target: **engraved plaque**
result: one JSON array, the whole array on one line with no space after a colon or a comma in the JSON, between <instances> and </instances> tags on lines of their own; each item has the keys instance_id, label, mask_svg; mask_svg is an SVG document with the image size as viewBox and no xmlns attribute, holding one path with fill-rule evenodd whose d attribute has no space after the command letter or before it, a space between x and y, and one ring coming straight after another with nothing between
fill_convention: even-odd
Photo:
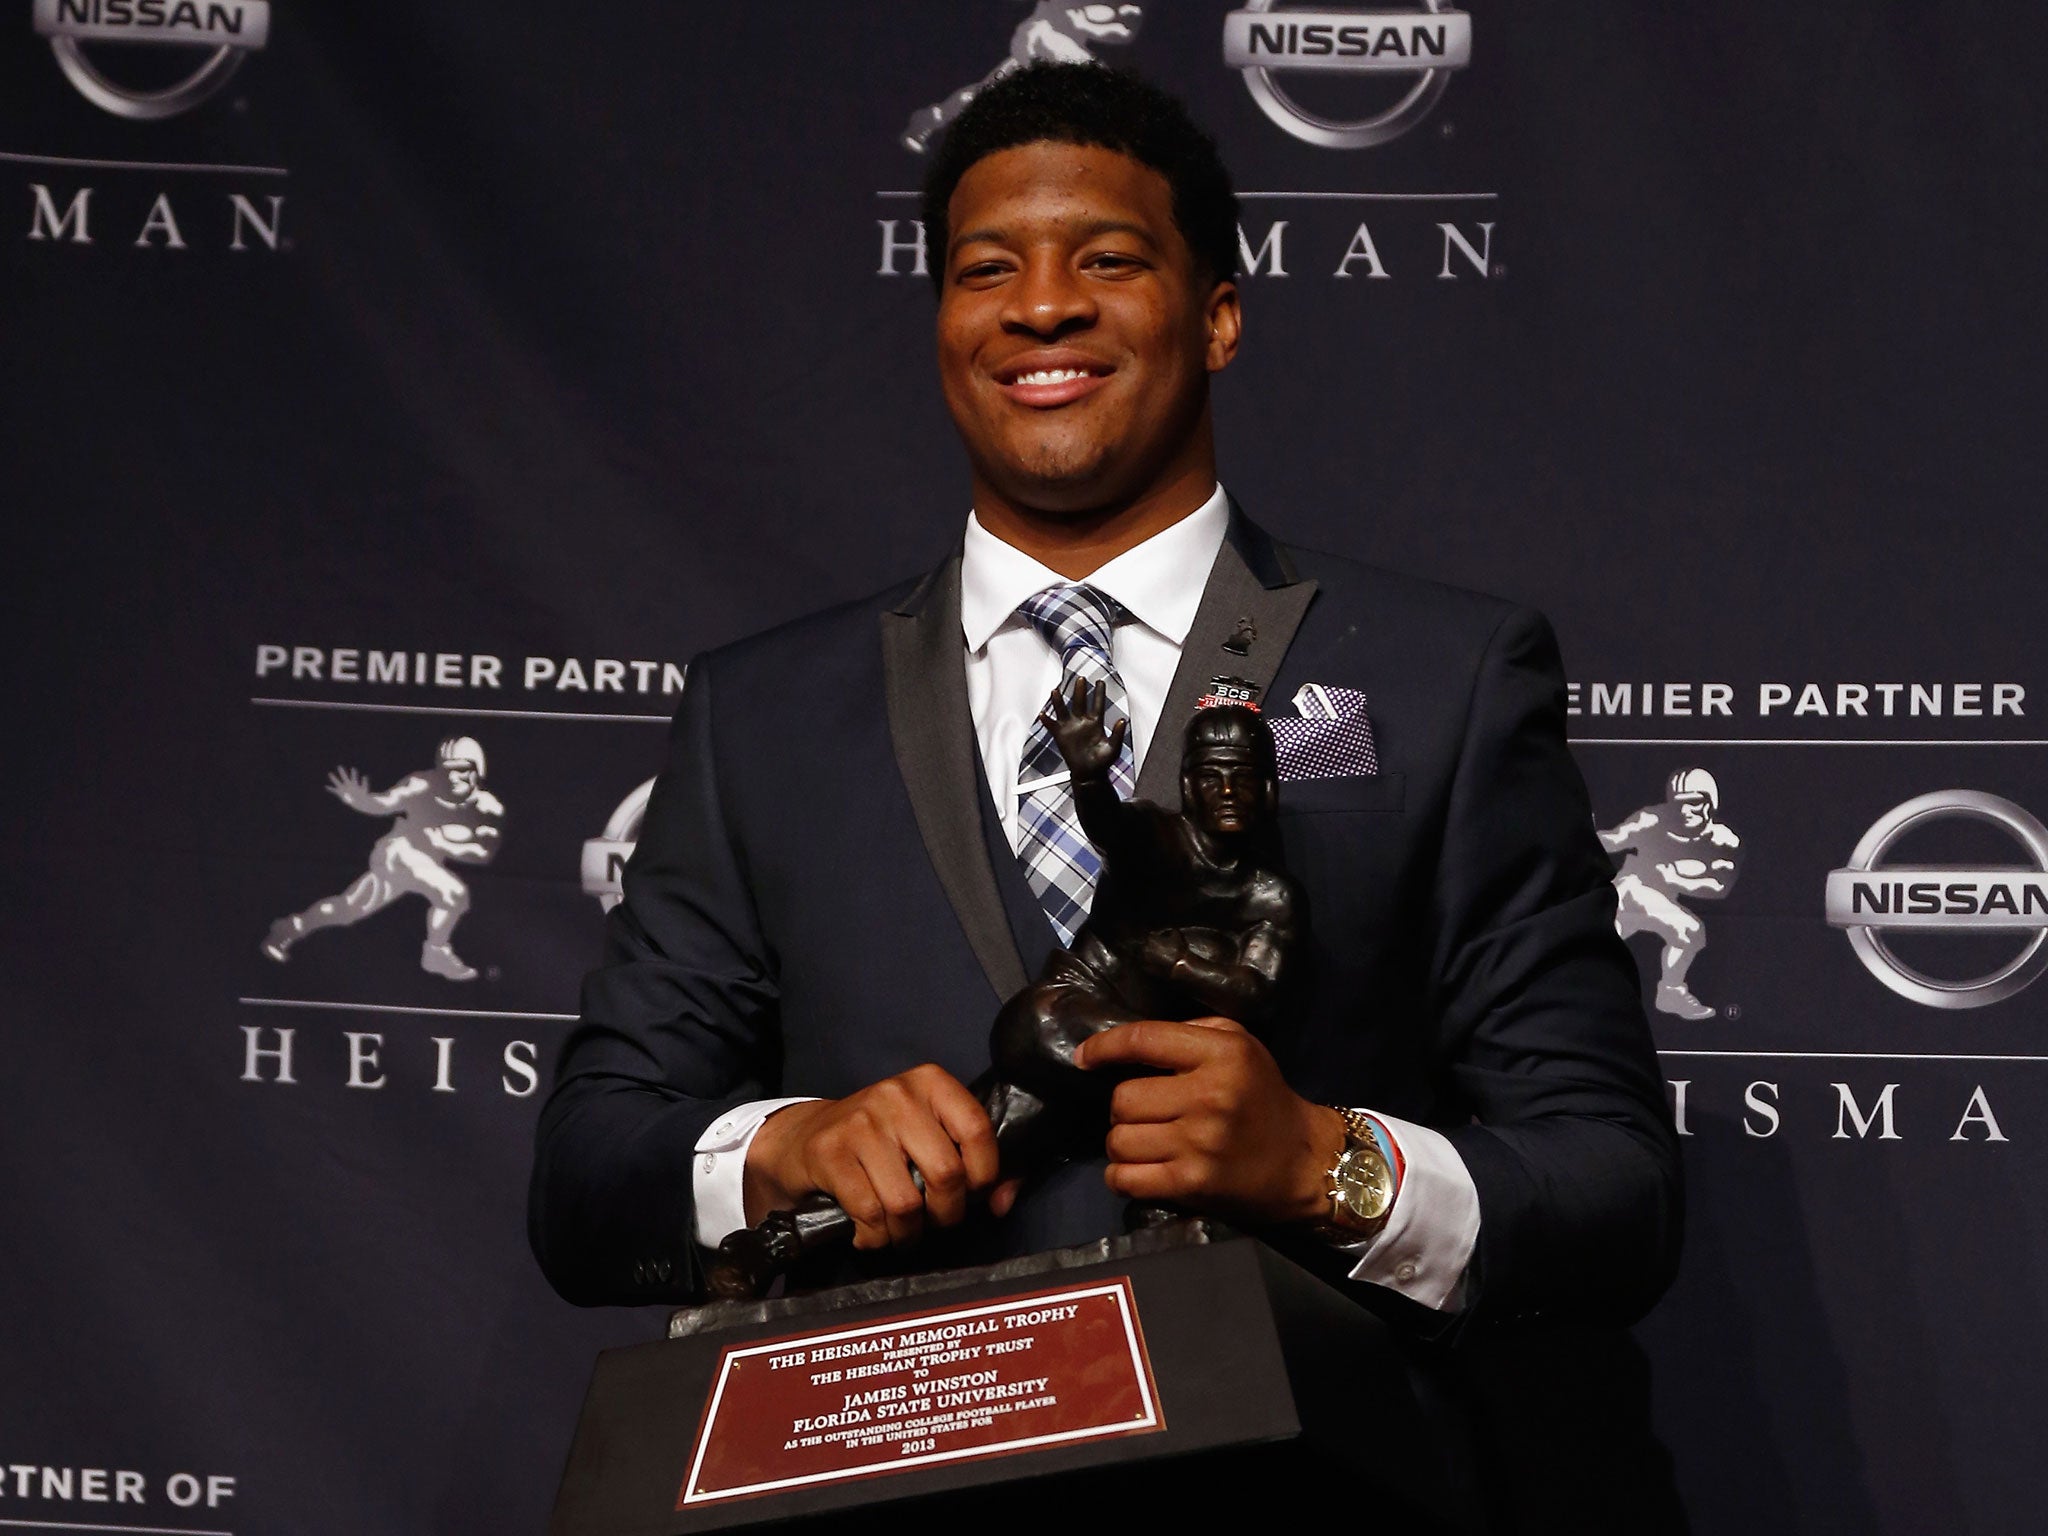
<instances>
[{"instance_id":1,"label":"engraved plaque","mask_svg":"<svg viewBox=\"0 0 2048 1536\"><path fill-rule=\"evenodd\" d=\"M945 1463L1001 1456L1078 1441L1157 1432L1165 1427L1129 1279L1118 1275L1102 1282L917 1313L728 1348L720 1359L676 1509Z\"/></svg>"}]
</instances>

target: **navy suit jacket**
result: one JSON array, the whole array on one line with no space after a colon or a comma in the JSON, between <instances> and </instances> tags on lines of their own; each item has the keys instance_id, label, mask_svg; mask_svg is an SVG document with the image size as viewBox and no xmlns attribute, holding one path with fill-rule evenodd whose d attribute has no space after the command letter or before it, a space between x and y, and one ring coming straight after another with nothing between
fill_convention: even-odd
<instances>
[{"instance_id":1,"label":"navy suit jacket","mask_svg":"<svg viewBox=\"0 0 2048 1536\"><path fill-rule=\"evenodd\" d=\"M1294 1089L1316 1102L1373 1107L1444 1131L1472 1173L1482 1220L1461 1326L1539 1314L1608 1324L1631 1321L1662 1293L1675 1268L1680 1218L1679 1162L1632 959L1615 933L1611 870L1565 738L1563 670L1543 618L1496 600L1275 543L1234 509L1140 779L1138 795L1175 805L1181 724L1216 675L1250 679L1277 710L1307 681L1359 689L1369 697L1379 773L1283 784L1280 816L1289 866L1308 892L1313 929L1308 1006L1266 1037ZM725 1109L780 1093L837 1097L926 1061L969 1081L986 1066L988 1025L1053 942L991 815L967 702L956 554L924 578L713 652L695 660L624 888L540 1121L529 1218L534 1252L561 1295L583 1304L685 1302L702 1296L703 1256L693 1244L693 1144ZM842 1277L895 1263L950 1264L1107 1235L1119 1219L1095 1165L1073 1165L1029 1192L1008 1221L972 1223L907 1254L847 1257ZM1352 1283L1360 1299L1426 1329L1443 1321L1378 1286ZM1224 648L1249 621L1254 637L1243 655Z\"/></svg>"}]
</instances>

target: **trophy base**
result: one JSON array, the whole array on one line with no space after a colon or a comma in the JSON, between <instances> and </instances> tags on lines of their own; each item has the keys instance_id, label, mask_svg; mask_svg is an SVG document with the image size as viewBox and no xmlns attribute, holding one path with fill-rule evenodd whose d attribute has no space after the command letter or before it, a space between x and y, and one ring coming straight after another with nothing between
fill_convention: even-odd
<instances>
[{"instance_id":1,"label":"trophy base","mask_svg":"<svg viewBox=\"0 0 2048 1536\"><path fill-rule=\"evenodd\" d=\"M667 1536L787 1521L798 1528L841 1529L856 1511L936 1530L960 1521L981 1536L1132 1518L1209 1529L1242 1501L1309 1486L1340 1486L1368 1501L1379 1524L1408 1533L1474 1531L1470 1485L1410 1375L1406 1347L1378 1317L1273 1248L1205 1220L1176 1220L1120 1236L982 1267L894 1277L802 1295L679 1308L664 1340L600 1355L549 1527L554 1536Z\"/></svg>"}]
</instances>

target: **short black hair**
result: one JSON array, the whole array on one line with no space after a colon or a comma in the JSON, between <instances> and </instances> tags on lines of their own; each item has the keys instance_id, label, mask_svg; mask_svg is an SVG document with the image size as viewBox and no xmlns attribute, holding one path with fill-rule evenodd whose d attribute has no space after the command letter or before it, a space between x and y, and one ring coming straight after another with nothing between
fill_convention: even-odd
<instances>
[{"instance_id":1,"label":"short black hair","mask_svg":"<svg viewBox=\"0 0 2048 1536\"><path fill-rule=\"evenodd\" d=\"M940 139L922 184L922 211L929 253L928 268L935 287L943 285L949 199L967 170L991 154L1030 143L1051 142L1105 148L1127 156L1163 175L1171 188L1173 217L1200 270L1213 281L1235 277L1238 261L1237 200L1217 146L1179 99L1134 73L1096 63L1039 62L1017 69L979 90Z\"/></svg>"}]
</instances>

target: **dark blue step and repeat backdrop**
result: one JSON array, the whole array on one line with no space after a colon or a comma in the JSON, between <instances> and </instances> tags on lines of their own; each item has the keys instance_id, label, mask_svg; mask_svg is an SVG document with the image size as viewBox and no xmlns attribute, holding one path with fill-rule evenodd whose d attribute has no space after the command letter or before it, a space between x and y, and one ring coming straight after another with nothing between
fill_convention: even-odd
<instances>
[{"instance_id":1,"label":"dark blue step and repeat backdrop","mask_svg":"<svg viewBox=\"0 0 2048 1536\"><path fill-rule=\"evenodd\" d=\"M1638 1334L1654 1363L1656 1412L1700 1531L2024 1532L2041 1528L2048 1294L2048 645L2043 626L2041 23L2021 6L1817 3L1285 6L1258 0L558 5L9 0L0 21L0 341L5 383L5 1098L0 1120L0 1527L233 1533L496 1532L539 1528L595 1349L653 1333L659 1313L579 1313L549 1294L523 1240L530 1131L692 653L927 565L965 515L965 473L933 386L926 256L912 198L932 129L990 72L1036 56L1131 62L1191 99L1220 136L1241 185L1248 340L1218 399L1226 483L1281 536L1535 602L1556 620L1573 678L1573 731L1609 846L1687 1154L1692 1208L1683 1276ZM459 817L417 815L419 795L460 800Z\"/></svg>"}]
</instances>

